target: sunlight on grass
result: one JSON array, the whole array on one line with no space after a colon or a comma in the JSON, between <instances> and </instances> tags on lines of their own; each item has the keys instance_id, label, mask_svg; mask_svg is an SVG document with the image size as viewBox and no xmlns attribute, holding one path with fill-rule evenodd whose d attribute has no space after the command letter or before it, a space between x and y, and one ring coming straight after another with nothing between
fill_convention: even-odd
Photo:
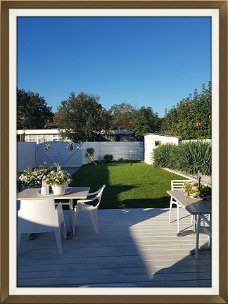
<instances>
[{"instance_id":1,"label":"sunlight on grass","mask_svg":"<svg viewBox=\"0 0 228 304\"><path fill-rule=\"evenodd\" d=\"M114 162L108 164L90 165L86 165L80 168L73 176L73 180L72 185L77 186L91 186L91 191L95 191L104 184L107 186L104 192L101 205L101 208L105 209L112 208L127 208L134 207L132 208L169 207L169 197L166 192L166 191L170 189L170 183L172 179L181 179L183 178L159 168L154 168L154 167L141 162L125 163Z\"/></svg>"}]
</instances>

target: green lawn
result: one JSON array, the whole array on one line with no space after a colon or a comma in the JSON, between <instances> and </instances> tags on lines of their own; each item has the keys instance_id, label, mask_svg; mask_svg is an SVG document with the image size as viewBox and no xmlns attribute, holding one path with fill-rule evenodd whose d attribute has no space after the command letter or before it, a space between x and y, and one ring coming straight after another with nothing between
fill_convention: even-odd
<instances>
[{"instance_id":1,"label":"green lawn","mask_svg":"<svg viewBox=\"0 0 228 304\"><path fill-rule=\"evenodd\" d=\"M166 192L166 191L170 189L170 183L172 179L183 179L183 177L168 172L162 169L158 168L139 162L127 163L114 162L109 164L89 165L83 165L73 176L73 181L70 186L90 186L90 192L96 191L98 189L105 183L106 187L104 191L100 207L101 209L126 208L166 207L169 207L169 197Z\"/></svg>"}]
</instances>

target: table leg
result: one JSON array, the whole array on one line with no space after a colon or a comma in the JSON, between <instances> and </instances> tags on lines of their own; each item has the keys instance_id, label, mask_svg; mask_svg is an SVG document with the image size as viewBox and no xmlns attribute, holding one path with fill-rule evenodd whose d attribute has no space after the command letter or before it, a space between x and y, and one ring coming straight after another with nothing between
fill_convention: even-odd
<instances>
[{"instance_id":1,"label":"table leg","mask_svg":"<svg viewBox=\"0 0 228 304\"><path fill-rule=\"evenodd\" d=\"M198 256L199 246L199 235L200 225L201 219L201 215L198 215L196 219L196 243L195 254L196 258Z\"/></svg>"}]
</instances>

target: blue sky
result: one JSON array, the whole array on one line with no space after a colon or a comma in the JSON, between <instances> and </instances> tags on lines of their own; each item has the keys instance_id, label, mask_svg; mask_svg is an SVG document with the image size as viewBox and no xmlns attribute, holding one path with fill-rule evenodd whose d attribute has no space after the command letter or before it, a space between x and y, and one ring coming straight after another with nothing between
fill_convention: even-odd
<instances>
[{"instance_id":1,"label":"blue sky","mask_svg":"<svg viewBox=\"0 0 228 304\"><path fill-rule=\"evenodd\" d=\"M211 21L209 17L96 17L19 17L17 26L18 34L17 38L18 70L18 88L33 91L44 97L47 103L55 113L62 100L69 98L70 92L78 93L83 92L94 95L100 96L100 102L107 110L115 103L127 102L136 107L149 106L162 117L166 108L169 109L196 89L200 90L202 83L207 83L211 78Z\"/></svg>"}]
</instances>

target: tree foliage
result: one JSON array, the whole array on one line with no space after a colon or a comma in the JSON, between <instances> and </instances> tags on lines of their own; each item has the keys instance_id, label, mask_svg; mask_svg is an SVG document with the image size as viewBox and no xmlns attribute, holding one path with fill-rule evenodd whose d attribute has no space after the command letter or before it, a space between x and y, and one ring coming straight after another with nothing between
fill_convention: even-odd
<instances>
[{"instance_id":1,"label":"tree foliage","mask_svg":"<svg viewBox=\"0 0 228 304\"><path fill-rule=\"evenodd\" d=\"M53 115L52 110L51 112L51 107L48 107L46 102L44 98L40 96L39 95L38 93L34 93L30 91L26 92L25 90L17 89L17 129L40 129L44 128L51 119Z\"/></svg>"},{"instance_id":2,"label":"tree foliage","mask_svg":"<svg viewBox=\"0 0 228 304\"><path fill-rule=\"evenodd\" d=\"M212 113L211 92L211 83L209 82L207 88L203 83L201 92L199 94L196 90L193 96L191 95L180 102L174 107L168 111L163 119L161 131L164 133L175 136L179 136L183 139L200 139L211 138L211 117Z\"/></svg>"},{"instance_id":3,"label":"tree foliage","mask_svg":"<svg viewBox=\"0 0 228 304\"><path fill-rule=\"evenodd\" d=\"M141 107L133 113L133 129L135 136L138 140L142 140L143 139L143 135L147 133L152 133L156 132L160 130L161 119L159 118L157 113L154 113L151 107Z\"/></svg>"},{"instance_id":4,"label":"tree foliage","mask_svg":"<svg viewBox=\"0 0 228 304\"><path fill-rule=\"evenodd\" d=\"M123 103L119 104L115 104L110 108L111 122L111 129L115 130L117 129L132 130L133 128L134 123L133 120L133 114L135 111L135 109L131 104L127 103Z\"/></svg>"},{"instance_id":5,"label":"tree foliage","mask_svg":"<svg viewBox=\"0 0 228 304\"><path fill-rule=\"evenodd\" d=\"M142 140L144 134L151 132L159 131L161 123L161 119L159 118L157 113L154 113L151 107L142 107L137 109L128 103L122 103L120 104L116 104L112 106L110 110L111 118L111 128L115 130L116 129L124 129L133 131L137 140Z\"/></svg>"},{"instance_id":6,"label":"tree foliage","mask_svg":"<svg viewBox=\"0 0 228 304\"><path fill-rule=\"evenodd\" d=\"M108 129L109 123L109 116L107 112L101 105L98 101L100 98L82 93L76 96L75 93L71 93L68 99L61 102L61 104L58 108L58 115L55 116L57 125L61 130L63 136L71 139L75 142L86 141L92 141L99 140L100 136L100 132Z\"/></svg>"}]
</instances>

